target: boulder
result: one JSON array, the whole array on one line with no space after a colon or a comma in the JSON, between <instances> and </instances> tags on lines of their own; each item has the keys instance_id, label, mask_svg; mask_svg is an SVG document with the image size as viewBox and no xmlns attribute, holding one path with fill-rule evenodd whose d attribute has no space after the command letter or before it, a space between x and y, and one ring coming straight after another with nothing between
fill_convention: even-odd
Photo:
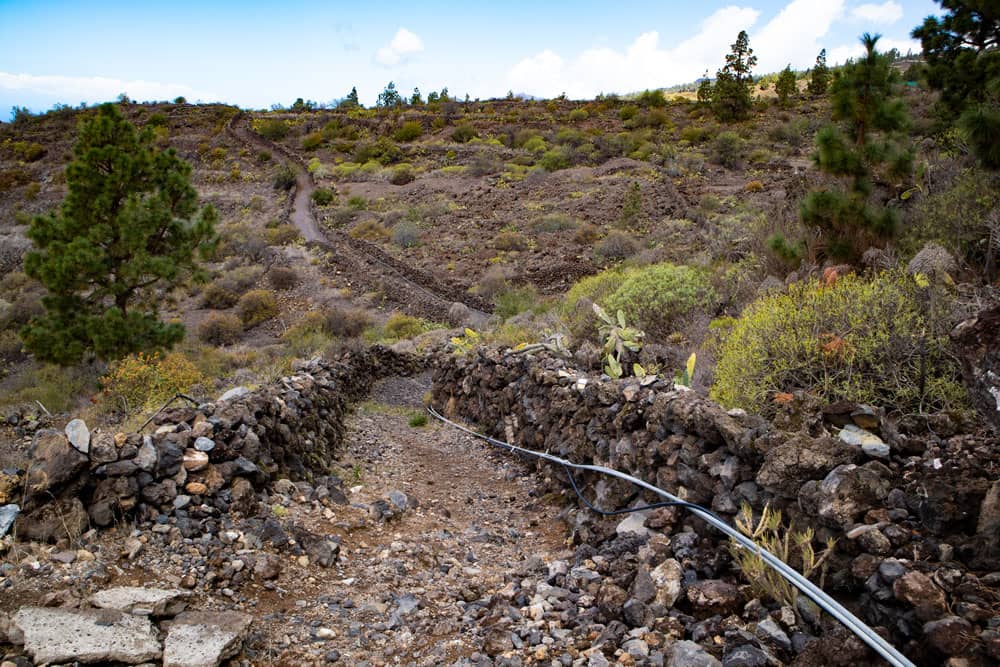
<instances>
[{"instance_id":1,"label":"boulder","mask_svg":"<svg viewBox=\"0 0 1000 667\"><path fill-rule=\"evenodd\" d=\"M885 467L875 463L860 467L852 464L838 466L825 477L816 490L817 510L819 517L829 525L845 529L860 516L885 499L890 489L890 484L879 472L866 466L871 465Z\"/></svg>"},{"instance_id":2,"label":"boulder","mask_svg":"<svg viewBox=\"0 0 1000 667\"><path fill-rule=\"evenodd\" d=\"M756 477L757 484L774 493L789 498L795 498L804 482L814 479L821 479L837 466L853 462L858 459L858 451L847 444L829 437L815 439L805 435L794 435L790 439L768 451Z\"/></svg>"},{"instance_id":3,"label":"boulder","mask_svg":"<svg viewBox=\"0 0 1000 667\"><path fill-rule=\"evenodd\" d=\"M26 479L29 502L40 494L48 494L57 495L59 491L71 482L76 481L87 468L89 463L88 457L73 447L63 433L52 429L42 429L35 433L29 453L30 461Z\"/></svg>"},{"instance_id":4,"label":"boulder","mask_svg":"<svg viewBox=\"0 0 1000 667\"><path fill-rule=\"evenodd\" d=\"M961 323L952 331L951 336L957 350L962 365L964 381L969 390L972 401L977 410L996 427L1000 427L1000 305L980 313L976 316Z\"/></svg>"},{"instance_id":5,"label":"boulder","mask_svg":"<svg viewBox=\"0 0 1000 667\"><path fill-rule=\"evenodd\" d=\"M38 664L81 662L86 663L105 663L114 662L137 664L159 659L161 655L161 647L155 629L148 619L113 610L76 610L68 609L27 607L19 610L12 619L12 626L23 638L24 648Z\"/></svg>"},{"instance_id":6,"label":"boulder","mask_svg":"<svg viewBox=\"0 0 1000 667\"><path fill-rule=\"evenodd\" d=\"M896 598L913 606L916 616L923 621L930 621L938 618L943 615L946 610L946 601L944 592L926 575L918 571L911 571L902 576L893 583L893 593Z\"/></svg>"}]
</instances>

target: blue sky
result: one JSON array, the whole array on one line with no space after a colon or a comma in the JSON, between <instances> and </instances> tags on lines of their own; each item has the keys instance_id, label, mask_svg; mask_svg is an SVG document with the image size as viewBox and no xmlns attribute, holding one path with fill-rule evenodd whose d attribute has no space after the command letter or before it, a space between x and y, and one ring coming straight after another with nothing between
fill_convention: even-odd
<instances>
[{"instance_id":1,"label":"blue sky","mask_svg":"<svg viewBox=\"0 0 1000 667\"><path fill-rule=\"evenodd\" d=\"M16 104L39 112L59 103L97 102L114 99L121 91L138 100L175 98L235 103L248 108L265 108L276 102L288 104L298 97L326 102L343 97L355 85L364 104L371 104L390 79L406 94L417 85L424 93L447 86L452 94L484 98L504 95L508 90L542 96L567 95L585 99L601 92L627 92L685 82L719 68L739 29L746 29L759 60L757 73L776 71L789 64L800 70L811 66L820 48L827 48L831 64L858 53L857 37L864 31L883 33L883 48L920 49L907 35L927 14L940 13L937 3L921 0L854 1L748 0L741 2L529 2L522 0L491 2L272 1L128 2L105 0L62 2L0 0L0 116Z\"/></svg>"}]
</instances>

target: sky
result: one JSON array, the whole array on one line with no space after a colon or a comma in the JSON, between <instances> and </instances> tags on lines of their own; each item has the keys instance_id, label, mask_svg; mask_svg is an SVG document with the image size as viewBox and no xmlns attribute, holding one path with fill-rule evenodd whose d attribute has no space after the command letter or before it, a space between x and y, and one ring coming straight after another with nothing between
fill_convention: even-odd
<instances>
[{"instance_id":1,"label":"sky","mask_svg":"<svg viewBox=\"0 0 1000 667\"><path fill-rule=\"evenodd\" d=\"M328 103L342 98L356 85L362 104L372 105L389 80L406 96L417 86L423 93L447 87L452 96L487 99L513 92L549 98L564 93L574 99L589 99L600 93L626 93L688 82L720 68L739 31L746 29L758 60L756 74L811 67L821 48L826 48L830 65L860 54L859 36L865 32L882 33L881 49L921 50L908 33L928 15L941 13L939 5L928 0L748 0L744 2L590 1L557 2L514 0L496 2L342 0L264 2L257 0L90 1L0 0L0 120L14 105L41 112L57 105L111 101L123 92L136 101L165 100L184 95L189 101L224 102L255 109L291 104L297 97Z\"/></svg>"}]
</instances>

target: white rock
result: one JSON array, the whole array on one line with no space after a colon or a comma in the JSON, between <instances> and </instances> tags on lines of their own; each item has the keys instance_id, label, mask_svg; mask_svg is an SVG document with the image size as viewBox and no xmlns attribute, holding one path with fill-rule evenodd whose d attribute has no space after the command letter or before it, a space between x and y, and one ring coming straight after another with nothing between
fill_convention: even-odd
<instances>
[{"instance_id":1,"label":"white rock","mask_svg":"<svg viewBox=\"0 0 1000 667\"><path fill-rule=\"evenodd\" d=\"M645 536L649 534L649 530L645 525L646 516L641 512L634 512L627 515L616 527L616 534L621 535L632 533L640 536Z\"/></svg>"},{"instance_id":2,"label":"white rock","mask_svg":"<svg viewBox=\"0 0 1000 667\"><path fill-rule=\"evenodd\" d=\"M245 387L241 386L229 390L219 397L218 401L230 401L250 393L250 390Z\"/></svg>"},{"instance_id":3,"label":"white rock","mask_svg":"<svg viewBox=\"0 0 1000 667\"><path fill-rule=\"evenodd\" d=\"M96 593L90 597L90 603L99 608L117 610L136 613L139 609L149 610L149 615L158 616L172 616L183 611L185 605L184 598L189 596L188 591L141 587L115 587Z\"/></svg>"},{"instance_id":4,"label":"white rock","mask_svg":"<svg viewBox=\"0 0 1000 667\"><path fill-rule=\"evenodd\" d=\"M650 572L650 577L657 588L656 601L670 609L681 595L682 587L683 569L677 560L671 558L665 560Z\"/></svg>"},{"instance_id":5,"label":"white rock","mask_svg":"<svg viewBox=\"0 0 1000 667\"><path fill-rule=\"evenodd\" d=\"M137 664L158 659L161 655L161 647L152 624L148 619L109 609L78 610L50 608L24 607L13 616L12 623L22 636L25 649L38 664L82 662L91 663L123 662L129 664Z\"/></svg>"},{"instance_id":6,"label":"white rock","mask_svg":"<svg viewBox=\"0 0 1000 667\"><path fill-rule=\"evenodd\" d=\"M163 667L216 667L223 660L238 652L244 634L250 626L251 619L249 615L236 612L187 612L178 616L170 626L164 645L163 658Z\"/></svg>"},{"instance_id":7,"label":"white rock","mask_svg":"<svg viewBox=\"0 0 1000 667\"><path fill-rule=\"evenodd\" d=\"M65 426L65 433L71 445L80 452L86 454L89 452L91 435L89 429L86 424L82 419L73 419Z\"/></svg>"}]
</instances>

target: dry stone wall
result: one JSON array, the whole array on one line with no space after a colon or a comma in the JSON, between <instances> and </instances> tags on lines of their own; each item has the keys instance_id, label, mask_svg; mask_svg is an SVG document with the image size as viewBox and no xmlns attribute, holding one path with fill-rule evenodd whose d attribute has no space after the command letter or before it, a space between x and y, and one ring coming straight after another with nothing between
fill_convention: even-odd
<instances>
[{"instance_id":1,"label":"dry stone wall","mask_svg":"<svg viewBox=\"0 0 1000 667\"><path fill-rule=\"evenodd\" d=\"M579 463L607 465L712 509L731 521L743 502L759 511L767 504L782 509L786 518L816 528L817 544L829 537L838 541L825 586L848 601L870 624L884 628L920 664L939 664L948 656L964 656L981 665L1000 658L1000 629L995 611L1000 597L1000 449L990 433L972 435L948 434L943 421L891 422L876 411L841 405L821 408L800 395L788 408L783 428L738 411L728 412L704 397L663 380L608 380L578 371L565 360L544 353L527 355L498 350L476 350L464 356L442 355L435 366L434 403L452 415L470 421L489 434L521 446L553 453ZM742 582L727 553L726 541L702 522L673 508L653 511L640 518L602 520L573 501L567 513L581 545L618 544L624 532L669 534L675 560L684 571L683 586L696 616L698 587L722 578ZM599 508L614 509L639 503L634 487L594 475L578 476L585 493ZM878 448L847 443L838 436L853 414L856 421L881 435ZM563 471L547 470L555 491L565 492ZM624 575L619 587L627 591L632 575ZM939 435L927 432L928 424L938 427Z\"/></svg>"},{"instance_id":2,"label":"dry stone wall","mask_svg":"<svg viewBox=\"0 0 1000 667\"><path fill-rule=\"evenodd\" d=\"M15 527L19 538L49 541L81 533L89 525L103 527L130 516L153 519L207 505L219 511L254 502L255 490L280 477L308 481L324 488L331 479L327 477L344 436L344 417L350 403L361 399L380 376L409 374L422 365L419 358L378 347L348 353L332 362L318 359L299 364L293 374L252 392L242 387L228 392L216 402L164 410L143 433L90 433L82 422L74 419L64 431L46 429L35 433L27 471L6 471L0 481L1 503L21 503ZM336 493L336 484L330 484L330 493Z\"/></svg>"}]
</instances>

